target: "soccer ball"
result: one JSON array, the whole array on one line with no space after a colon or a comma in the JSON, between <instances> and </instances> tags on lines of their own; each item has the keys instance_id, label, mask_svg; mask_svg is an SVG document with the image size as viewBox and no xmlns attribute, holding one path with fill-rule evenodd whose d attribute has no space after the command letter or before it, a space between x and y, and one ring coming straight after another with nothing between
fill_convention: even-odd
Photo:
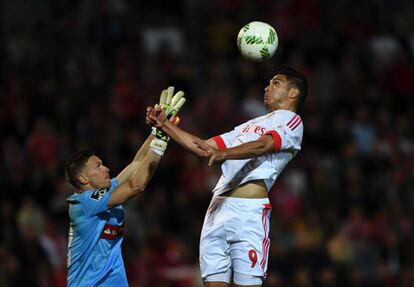
<instances>
[{"instance_id":1,"label":"soccer ball","mask_svg":"<svg viewBox=\"0 0 414 287\"><path fill-rule=\"evenodd\" d=\"M278 46L278 37L276 32L274 28L268 24L263 22L255 21L249 23L242 28L239 32L237 38L237 45L239 50L243 57L255 61L261 62L267 60L272 57L276 50Z\"/></svg>"}]
</instances>

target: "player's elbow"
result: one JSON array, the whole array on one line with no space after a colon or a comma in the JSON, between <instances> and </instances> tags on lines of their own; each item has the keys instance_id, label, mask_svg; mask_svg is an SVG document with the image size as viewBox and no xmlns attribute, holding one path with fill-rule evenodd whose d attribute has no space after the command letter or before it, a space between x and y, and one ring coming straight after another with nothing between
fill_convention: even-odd
<instances>
[{"instance_id":1,"label":"player's elbow","mask_svg":"<svg viewBox=\"0 0 414 287\"><path fill-rule=\"evenodd\" d=\"M260 156L268 153L271 152L271 146L270 146L263 142L259 141L258 141L256 146L254 150L253 151L254 156Z\"/></svg>"},{"instance_id":2,"label":"player's elbow","mask_svg":"<svg viewBox=\"0 0 414 287\"><path fill-rule=\"evenodd\" d=\"M130 181L129 179L129 186L131 190L133 195L135 195L145 190L146 186L146 183L140 180L135 180L131 179Z\"/></svg>"},{"instance_id":3,"label":"player's elbow","mask_svg":"<svg viewBox=\"0 0 414 287\"><path fill-rule=\"evenodd\" d=\"M133 174L129 180L130 189L133 190L134 195L135 194L140 193L140 192L145 190L145 189L156 169L158 164L158 162L154 160L148 163L148 167L141 169L136 170Z\"/></svg>"},{"instance_id":4,"label":"player's elbow","mask_svg":"<svg viewBox=\"0 0 414 287\"><path fill-rule=\"evenodd\" d=\"M259 149L255 149L253 152L253 156L256 157L260 156L266 153L265 149L263 148L258 148Z\"/></svg>"}]
</instances>

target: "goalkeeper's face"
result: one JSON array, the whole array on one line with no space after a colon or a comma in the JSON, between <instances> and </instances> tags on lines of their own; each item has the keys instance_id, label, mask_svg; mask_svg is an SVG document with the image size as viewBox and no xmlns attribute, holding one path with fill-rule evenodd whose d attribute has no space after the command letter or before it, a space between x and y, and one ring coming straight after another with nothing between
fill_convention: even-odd
<instances>
[{"instance_id":1,"label":"goalkeeper's face","mask_svg":"<svg viewBox=\"0 0 414 287\"><path fill-rule=\"evenodd\" d=\"M93 155L88 160L82 169L81 173L79 175L79 181L84 185L90 185L94 189L109 188L111 184L109 172L109 168L107 168L97 156Z\"/></svg>"},{"instance_id":2,"label":"goalkeeper's face","mask_svg":"<svg viewBox=\"0 0 414 287\"><path fill-rule=\"evenodd\" d=\"M288 98L290 87L288 80L285 75L277 74L269 81L269 85L265 89L264 100L264 104L267 109L271 111L275 110L279 108L284 105Z\"/></svg>"}]
</instances>

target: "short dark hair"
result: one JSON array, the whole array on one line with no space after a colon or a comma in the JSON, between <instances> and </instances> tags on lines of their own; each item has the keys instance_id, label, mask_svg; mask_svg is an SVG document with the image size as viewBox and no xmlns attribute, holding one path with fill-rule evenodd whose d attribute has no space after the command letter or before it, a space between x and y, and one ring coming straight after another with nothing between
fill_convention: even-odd
<instances>
[{"instance_id":1,"label":"short dark hair","mask_svg":"<svg viewBox=\"0 0 414 287\"><path fill-rule=\"evenodd\" d=\"M65 174L66 178L71 185L76 189L80 189L80 183L78 180L78 176L81 170L91 156L95 155L94 151L90 150L85 150L78 152L75 154L66 162L65 167Z\"/></svg>"},{"instance_id":2,"label":"short dark hair","mask_svg":"<svg viewBox=\"0 0 414 287\"><path fill-rule=\"evenodd\" d=\"M297 108L298 110L306 98L307 96L307 89L308 91L307 81L306 77L304 75L293 68L288 66L282 65L278 67L277 66L275 73L275 75L280 74L285 75L290 85L292 85L299 90L299 96L298 100Z\"/></svg>"}]
</instances>

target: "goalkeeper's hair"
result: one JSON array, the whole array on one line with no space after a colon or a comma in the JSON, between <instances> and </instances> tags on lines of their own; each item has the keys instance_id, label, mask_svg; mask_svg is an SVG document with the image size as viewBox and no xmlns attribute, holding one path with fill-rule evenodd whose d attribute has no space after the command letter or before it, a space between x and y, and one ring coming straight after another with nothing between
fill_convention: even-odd
<instances>
[{"instance_id":1,"label":"goalkeeper's hair","mask_svg":"<svg viewBox=\"0 0 414 287\"><path fill-rule=\"evenodd\" d=\"M91 156L95 155L95 152L91 150L85 150L78 152L75 154L66 162L65 167L65 174L66 178L71 185L76 189L79 189L81 184L80 183L78 179L79 174L86 163Z\"/></svg>"},{"instance_id":2,"label":"goalkeeper's hair","mask_svg":"<svg viewBox=\"0 0 414 287\"><path fill-rule=\"evenodd\" d=\"M306 77L304 75L293 68L288 66L282 65L276 68L276 70L275 75L280 74L285 75L290 85L293 86L299 90L299 95L297 103L297 111L301 106L302 104L305 100L307 96L307 89L308 91L307 81Z\"/></svg>"}]
</instances>

